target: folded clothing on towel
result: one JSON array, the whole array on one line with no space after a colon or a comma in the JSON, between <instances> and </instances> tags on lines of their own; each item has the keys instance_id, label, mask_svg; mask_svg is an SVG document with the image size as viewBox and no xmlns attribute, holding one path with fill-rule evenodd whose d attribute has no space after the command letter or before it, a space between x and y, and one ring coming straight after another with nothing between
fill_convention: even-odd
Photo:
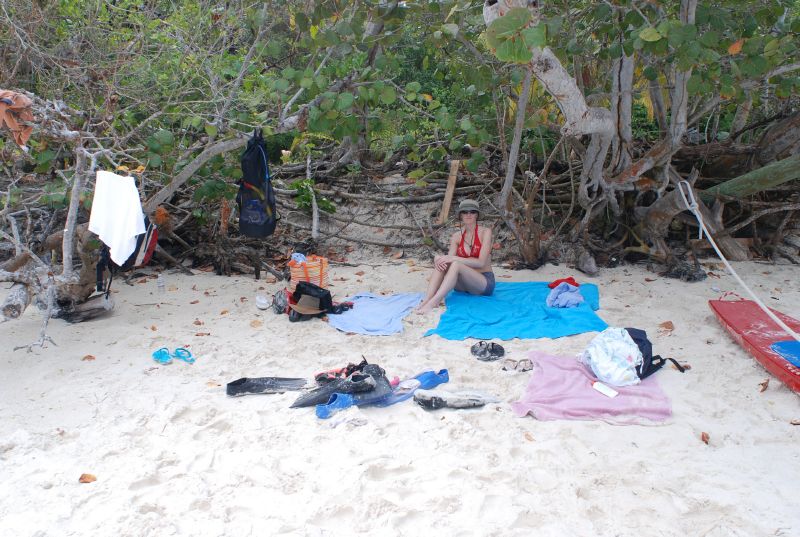
<instances>
[{"instance_id":1,"label":"folded clothing on towel","mask_svg":"<svg viewBox=\"0 0 800 537\"><path fill-rule=\"evenodd\" d=\"M560 284L564 282L576 287L580 287L580 285L571 275L570 277L558 279L548 284L548 288L553 289Z\"/></svg>"},{"instance_id":2,"label":"folded clothing on towel","mask_svg":"<svg viewBox=\"0 0 800 537\"><path fill-rule=\"evenodd\" d=\"M568 308L574 307L584 302L584 299L577 287L565 282L563 282L551 290L551 291L546 300L547 307Z\"/></svg>"}]
</instances>

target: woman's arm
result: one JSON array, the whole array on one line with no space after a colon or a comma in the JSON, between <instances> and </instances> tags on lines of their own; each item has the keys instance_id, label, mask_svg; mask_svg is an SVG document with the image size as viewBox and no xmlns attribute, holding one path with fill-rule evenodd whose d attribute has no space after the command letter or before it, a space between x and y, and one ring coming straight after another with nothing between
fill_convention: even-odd
<instances>
[{"instance_id":1,"label":"woman's arm","mask_svg":"<svg viewBox=\"0 0 800 537\"><path fill-rule=\"evenodd\" d=\"M434 267L438 270L443 272L446 271L450 263L458 256L455 255L459 243L460 233L456 232L451 235L449 247L447 255L443 255L435 256L434 261Z\"/></svg>"}]
</instances>

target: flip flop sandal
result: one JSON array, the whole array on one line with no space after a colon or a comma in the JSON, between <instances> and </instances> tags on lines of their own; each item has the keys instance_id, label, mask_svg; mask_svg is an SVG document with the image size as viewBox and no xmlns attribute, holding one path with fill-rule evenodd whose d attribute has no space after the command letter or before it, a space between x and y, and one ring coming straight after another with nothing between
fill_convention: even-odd
<instances>
[{"instance_id":1,"label":"flip flop sandal","mask_svg":"<svg viewBox=\"0 0 800 537\"><path fill-rule=\"evenodd\" d=\"M187 363L192 364L197 360L188 349L182 348L176 348L172 356L172 357L176 359L181 360Z\"/></svg>"},{"instance_id":2,"label":"flip flop sandal","mask_svg":"<svg viewBox=\"0 0 800 537\"><path fill-rule=\"evenodd\" d=\"M531 359L522 359L518 361L511 359L505 359L503 362L502 370L506 371L525 372L530 371L534 368Z\"/></svg>"},{"instance_id":3,"label":"flip flop sandal","mask_svg":"<svg viewBox=\"0 0 800 537\"><path fill-rule=\"evenodd\" d=\"M519 361L511 359L508 358L503 361L502 366L502 370L505 371L515 371L517 367Z\"/></svg>"},{"instance_id":4,"label":"flip flop sandal","mask_svg":"<svg viewBox=\"0 0 800 537\"><path fill-rule=\"evenodd\" d=\"M497 360L505 355L505 349L500 345L493 342L480 341L471 347L471 353L481 361L493 361Z\"/></svg>"},{"instance_id":5,"label":"flip flop sandal","mask_svg":"<svg viewBox=\"0 0 800 537\"><path fill-rule=\"evenodd\" d=\"M518 371L523 372L531 371L533 368L533 362L529 359L523 359L518 361L515 369Z\"/></svg>"},{"instance_id":6,"label":"flip flop sandal","mask_svg":"<svg viewBox=\"0 0 800 537\"><path fill-rule=\"evenodd\" d=\"M163 365L168 364L172 362L172 358L169 349L165 347L163 347L152 353L153 359Z\"/></svg>"}]
</instances>

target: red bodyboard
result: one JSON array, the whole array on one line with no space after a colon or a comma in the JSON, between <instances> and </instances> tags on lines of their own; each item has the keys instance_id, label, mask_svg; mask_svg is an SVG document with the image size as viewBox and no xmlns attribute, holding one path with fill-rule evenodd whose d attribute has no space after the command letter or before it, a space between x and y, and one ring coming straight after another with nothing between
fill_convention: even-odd
<instances>
[{"instance_id":1,"label":"red bodyboard","mask_svg":"<svg viewBox=\"0 0 800 537\"><path fill-rule=\"evenodd\" d=\"M722 325L726 328L733 338L763 366L792 390L800 394L800 370L780 355L769 348L778 341L792 340L792 337L781 328L753 301L747 300L726 301L722 300L710 300L709 305ZM800 332L800 321L772 309L770 310L795 332Z\"/></svg>"}]
</instances>

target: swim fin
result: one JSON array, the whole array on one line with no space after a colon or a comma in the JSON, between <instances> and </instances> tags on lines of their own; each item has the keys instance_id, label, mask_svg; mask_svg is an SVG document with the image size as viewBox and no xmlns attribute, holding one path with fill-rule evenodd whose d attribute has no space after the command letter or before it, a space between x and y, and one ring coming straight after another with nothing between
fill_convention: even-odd
<instances>
[{"instance_id":1,"label":"swim fin","mask_svg":"<svg viewBox=\"0 0 800 537\"><path fill-rule=\"evenodd\" d=\"M358 371L345 378L337 378L322 385L302 395L292 404L290 408L306 407L326 403L334 393L354 393L372 391L376 386L376 380L371 376Z\"/></svg>"},{"instance_id":2,"label":"swim fin","mask_svg":"<svg viewBox=\"0 0 800 537\"><path fill-rule=\"evenodd\" d=\"M425 371L411 378L401 381L399 385L395 387L393 393L388 397L374 404L374 406L385 407L410 399L418 389L422 389L429 390L449 381L449 374L447 369L441 369L438 373L433 371Z\"/></svg>"},{"instance_id":3,"label":"swim fin","mask_svg":"<svg viewBox=\"0 0 800 537\"><path fill-rule=\"evenodd\" d=\"M250 394L270 394L283 393L287 391L298 391L304 389L307 384L307 380L303 378L261 377L263 378L242 378L227 384L226 390L227 396L240 396Z\"/></svg>"},{"instance_id":4,"label":"swim fin","mask_svg":"<svg viewBox=\"0 0 800 537\"><path fill-rule=\"evenodd\" d=\"M333 393L330 397L326 404L318 404L316 407L316 415L322 419L327 419L340 410L348 408L351 406L363 406L375 404L392 395L394 389L385 375L385 371L376 364L369 364L364 366L362 373L371 377L375 382L375 386L373 390L367 392L355 393Z\"/></svg>"}]
</instances>

